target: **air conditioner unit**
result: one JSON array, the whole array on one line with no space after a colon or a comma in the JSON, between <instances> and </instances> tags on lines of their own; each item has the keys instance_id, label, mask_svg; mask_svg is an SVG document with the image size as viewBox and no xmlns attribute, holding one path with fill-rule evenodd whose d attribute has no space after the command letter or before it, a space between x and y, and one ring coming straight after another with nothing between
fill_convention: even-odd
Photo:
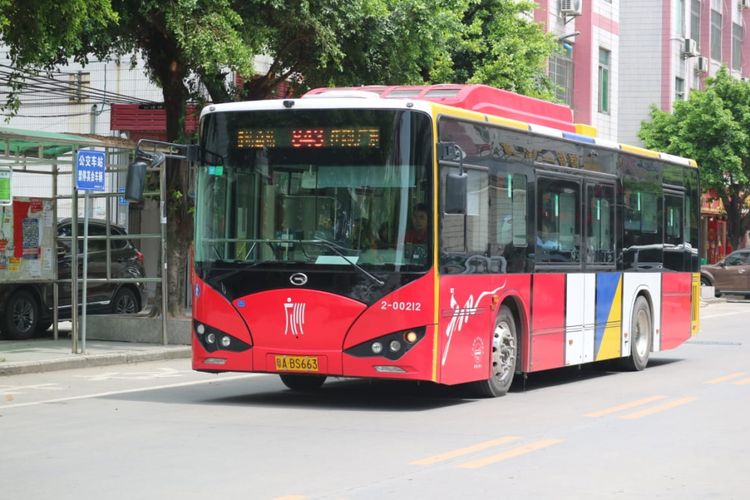
<instances>
[{"instance_id":1,"label":"air conditioner unit","mask_svg":"<svg viewBox=\"0 0 750 500\"><path fill-rule=\"evenodd\" d=\"M738 7L739 9L750 8L750 0L740 0L738 3Z\"/></svg>"},{"instance_id":2,"label":"air conditioner unit","mask_svg":"<svg viewBox=\"0 0 750 500\"><path fill-rule=\"evenodd\" d=\"M696 73L708 73L709 69L709 58L700 56L702 57L697 57L694 68Z\"/></svg>"},{"instance_id":3,"label":"air conditioner unit","mask_svg":"<svg viewBox=\"0 0 750 500\"><path fill-rule=\"evenodd\" d=\"M697 42L694 40L689 38L685 38L684 43L683 52L684 56L689 57L698 56L698 51Z\"/></svg>"},{"instance_id":4,"label":"air conditioner unit","mask_svg":"<svg viewBox=\"0 0 750 500\"><path fill-rule=\"evenodd\" d=\"M578 16L582 16L583 0L560 0L560 14L567 17Z\"/></svg>"}]
</instances>

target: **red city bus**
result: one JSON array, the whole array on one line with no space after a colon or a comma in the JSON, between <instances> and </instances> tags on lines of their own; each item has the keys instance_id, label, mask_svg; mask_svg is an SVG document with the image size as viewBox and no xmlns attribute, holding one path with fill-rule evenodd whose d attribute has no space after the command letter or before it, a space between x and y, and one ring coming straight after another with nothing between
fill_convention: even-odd
<instances>
[{"instance_id":1,"label":"red city bus","mask_svg":"<svg viewBox=\"0 0 750 500\"><path fill-rule=\"evenodd\" d=\"M616 358L628 369L643 370L651 353L676 347L698 332L700 189L695 161L593 138L573 122L569 108L478 85L442 85L425 87L363 87L356 89L315 89L302 98L210 105L201 114L199 163L197 167L193 320L193 368L198 370L278 373L286 386L300 391L319 388L328 376L419 380L451 385L469 383L483 396L505 395L515 375Z\"/></svg>"}]
</instances>

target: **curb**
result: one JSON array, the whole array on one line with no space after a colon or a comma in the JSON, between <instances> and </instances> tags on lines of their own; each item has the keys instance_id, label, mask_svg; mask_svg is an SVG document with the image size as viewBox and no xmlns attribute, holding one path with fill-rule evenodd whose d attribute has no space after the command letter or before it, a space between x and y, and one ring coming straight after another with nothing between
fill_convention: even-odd
<instances>
[{"instance_id":1,"label":"curb","mask_svg":"<svg viewBox=\"0 0 750 500\"><path fill-rule=\"evenodd\" d=\"M13 362L0 364L0 376L47 372L52 371L91 367L104 366L173 359L190 358L192 353L192 347L184 347L145 352L129 352L98 354L78 355L71 357L28 362Z\"/></svg>"}]
</instances>

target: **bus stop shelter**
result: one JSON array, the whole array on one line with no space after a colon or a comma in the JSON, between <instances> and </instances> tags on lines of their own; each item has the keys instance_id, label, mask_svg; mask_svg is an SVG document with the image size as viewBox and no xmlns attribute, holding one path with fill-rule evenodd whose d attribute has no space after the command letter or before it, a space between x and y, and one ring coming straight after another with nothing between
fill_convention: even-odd
<instances>
[{"instance_id":1,"label":"bus stop shelter","mask_svg":"<svg viewBox=\"0 0 750 500\"><path fill-rule=\"evenodd\" d=\"M92 208L84 211L84 220L95 207L108 225L113 221L127 220L128 209L119 186L124 186L127 167L134 151L134 144L128 140L112 137L33 131L0 127L0 205L0 223L7 227L18 221L24 224L24 228L0 232L0 286L22 287L42 283L53 286L53 335L57 338L58 310L60 286L57 257L58 240L68 239L80 241L84 238L78 231L81 214L81 199L87 197L93 200ZM85 192L77 188L76 175L76 160L80 150L104 152L105 162L105 190L100 192ZM87 309L79 304L79 291L83 286L78 266L72 265L68 282L71 286L70 309L72 352L85 353L85 316L81 322L79 314ZM110 273L111 255L110 240L118 238L107 230L105 236L91 237L106 240L106 277L88 281L89 285L96 281L123 283L136 280L132 278L113 278ZM65 215L72 219L70 237L58 236L56 229L57 221ZM149 277L138 278L138 283L161 283L162 294L162 311L166 311L166 284L159 276ZM164 246L166 237L163 231L155 234L129 234L128 238L133 240L156 239ZM27 207L28 202L28 221L18 216L5 216L15 206ZM81 255L77 244L70 244L71 263L86 257ZM162 313L162 340L166 344L166 316Z\"/></svg>"}]
</instances>

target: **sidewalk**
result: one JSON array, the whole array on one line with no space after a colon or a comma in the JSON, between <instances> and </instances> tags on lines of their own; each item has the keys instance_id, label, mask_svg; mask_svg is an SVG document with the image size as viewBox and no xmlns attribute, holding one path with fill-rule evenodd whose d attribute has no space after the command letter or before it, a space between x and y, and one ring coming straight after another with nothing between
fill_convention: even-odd
<instances>
[{"instance_id":1,"label":"sidewalk","mask_svg":"<svg viewBox=\"0 0 750 500\"><path fill-rule=\"evenodd\" d=\"M165 345L109 341L86 341L86 354L73 354L70 336L62 335L60 339L44 338L16 341L0 340L0 376L42 372L69 369L181 358L190 358L192 347L184 345L164 346Z\"/></svg>"}]
</instances>

